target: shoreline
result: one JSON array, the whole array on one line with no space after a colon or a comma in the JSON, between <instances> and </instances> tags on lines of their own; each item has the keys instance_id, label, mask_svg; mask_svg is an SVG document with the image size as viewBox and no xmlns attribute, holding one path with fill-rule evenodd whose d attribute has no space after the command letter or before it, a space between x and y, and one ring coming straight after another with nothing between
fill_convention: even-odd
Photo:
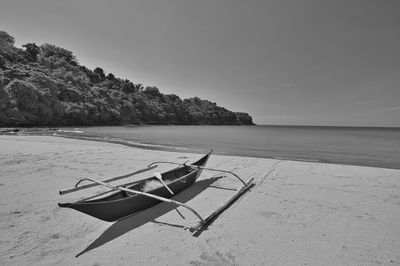
<instances>
[{"instance_id":1,"label":"shoreline","mask_svg":"<svg viewBox=\"0 0 400 266\"><path fill-rule=\"evenodd\" d=\"M182 161L199 159L199 154L160 151L141 149L108 143L43 136L0 136L0 199L1 203L0 228L0 264L13 265L41 264L62 265L101 265L122 264L151 265L294 265L302 264L315 265L367 265L400 263L400 228L396 222L400 217L400 171L390 169L233 156L212 155L207 167L233 171L246 180L255 177L255 186L227 210L205 231L197 238L181 228L196 222L196 218L183 209L178 208L184 216L184 220L174 211L165 212L165 205L161 204L144 212L146 223L138 224L137 215L115 223L104 222L78 212L58 207L56 203L79 199L102 189L93 188L62 196L58 195L58 190L74 185L79 177L92 177L102 179L138 170L156 160ZM226 201L240 185L235 179L204 171L199 179L187 193L192 192L211 180L216 180L186 202L205 217ZM146 177L152 173L144 173L134 178ZM161 172L170 169L166 166L157 170ZM82 256L73 258L82 251Z\"/></svg>"},{"instance_id":2,"label":"shoreline","mask_svg":"<svg viewBox=\"0 0 400 266\"><path fill-rule=\"evenodd\" d=\"M176 146L169 147L165 145L157 144L153 144L139 143L137 144L129 143L129 141L123 140L114 140L102 139L94 137L85 137L66 135L46 135L49 136L60 137L65 138L81 140L102 142L121 145L140 149L160 151L184 153L192 153L201 154L208 151L204 150L197 150L186 148L174 147ZM342 165L355 166L377 168L397 170L400 170L400 164L398 168L394 167L385 167L377 165L369 164L359 164L348 162L337 162L316 158L318 159L303 159L297 158L275 157L264 157L247 155L222 153L214 150L214 154L217 155L237 157L243 157L263 159L280 160L286 161L301 162L316 163L327 164Z\"/></svg>"},{"instance_id":3,"label":"shoreline","mask_svg":"<svg viewBox=\"0 0 400 266\"><path fill-rule=\"evenodd\" d=\"M68 134L58 134L51 128L47 129L41 128L37 128L37 130L29 131L7 132L9 133L0 132L0 136L3 135L37 136L43 136L58 137L90 141L102 142L116 144L136 148L148 150L172 152L191 153L201 154L207 152L207 150L189 148L185 147L171 146L163 144L153 143L143 143L137 142L133 143L132 141L120 139L110 139L92 136L87 136L71 135L67 133L74 133L72 132L64 132ZM387 169L400 170L400 163L397 167L383 166L380 164L365 163L340 161L340 162L318 158L311 158L309 159L274 156L255 156L246 154L242 154L219 152L214 150L214 154L226 156L234 156L253 158L280 160L302 162L319 163L326 164L343 165L367 167Z\"/></svg>"}]
</instances>

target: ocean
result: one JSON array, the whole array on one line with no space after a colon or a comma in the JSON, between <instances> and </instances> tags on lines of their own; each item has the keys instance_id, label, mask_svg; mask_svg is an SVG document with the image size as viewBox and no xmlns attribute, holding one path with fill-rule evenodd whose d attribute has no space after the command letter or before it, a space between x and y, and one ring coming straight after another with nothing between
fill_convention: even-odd
<instances>
[{"instance_id":1,"label":"ocean","mask_svg":"<svg viewBox=\"0 0 400 266\"><path fill-rule=\"evenodd\" d=\"M114 126L67 128L57 128L53 134L119 143L141 148L185 152L203 153L212 149L217 154L306 161L367 166L400 169L400 128L372 128L350 127L323 127L301 126L200 126Z\"/></svg>"}]
</instances>

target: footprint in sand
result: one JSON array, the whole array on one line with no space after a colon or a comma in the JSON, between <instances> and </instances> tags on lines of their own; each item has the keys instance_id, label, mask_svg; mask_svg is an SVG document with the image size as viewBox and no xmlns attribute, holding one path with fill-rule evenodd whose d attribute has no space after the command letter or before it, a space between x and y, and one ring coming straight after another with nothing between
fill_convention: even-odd
<instances>
[{"instance_id":1,"label":"footprint in sand","mask_svg":"<svg viewBox=\"0 0 400 266\"><path fill-rule=\"evenodd\" d=\"M50 218L51 217L46 216L42 216L39 221L40 223L44 223L48 221Z\"/></svg>"},{"instance_id":2,"label":"footprint in sand","mask_svg":"<svg viewBox=\"0 0 400 266\"><path fill-rule=\"evenodd\" d=\"M200 256L201 261L199 261L195 260L190 262L190 265L194 265L198 266L205 265L237 265L235 258L230 252L223 254L221 252L217 252L213 254L209 254L208 252L203 252Z\"/></svg>"},{"instance_id":3,"label":"footprint in sand","mask_svg":"<svg viewBox=\"0 0 400 266\"><path fill-rule=\"evenodd\" d=\"M157 261L160 260L155 256L151 256L150 258L149 256L149 261L154 261L152 262Z\"/></svg>"},{"instance_id":4,"label":"footprint in sand","mask_svg":"<svg viewBox=\"0 0 400 266\"><path fill-rule=\"evenodd\" d=\"M270 219L275 217L279 217L281 216L277 213L268 211L263 211L258 214L262 216L265 218Z\"/></svg>"},{"instance_id":5,"label":"footprint in sand","mask_svg":"<svg viewBox=\"0 0 400 266\"><path fill-rule=\"evenodd\" d=\"M60 235L58 234L52 234L50 237L50 238L55 239L59 239L60 237Z\"/></svg>"}]
</instances>

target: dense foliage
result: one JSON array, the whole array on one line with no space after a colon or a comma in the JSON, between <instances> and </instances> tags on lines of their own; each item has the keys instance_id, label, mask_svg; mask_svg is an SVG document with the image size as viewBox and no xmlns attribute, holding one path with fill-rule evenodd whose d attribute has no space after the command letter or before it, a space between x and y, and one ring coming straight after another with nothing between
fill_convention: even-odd
<instances>
[{"instance_id":1,"label":"dense foliage","mask_svg":"<svg viewBox=\"0 0 400 266\"><path fill-rule=\"evenodd\" d=\"M14 47L14 38L4 31L0 31L0 126L45 125L109 125L134 124L252 124L252 119L248 114L232 112L209 101L197 98L183 99L173 94L162 94L157 87L145 87L141 84L135 84L128 80L117 78L111 73L106 74L102 68L97 67L93 71L79 64L73 53L65 49L49 44L44 44L39 46L34 43L26 43L22 49Z\"/></svg>"}]
</instances>

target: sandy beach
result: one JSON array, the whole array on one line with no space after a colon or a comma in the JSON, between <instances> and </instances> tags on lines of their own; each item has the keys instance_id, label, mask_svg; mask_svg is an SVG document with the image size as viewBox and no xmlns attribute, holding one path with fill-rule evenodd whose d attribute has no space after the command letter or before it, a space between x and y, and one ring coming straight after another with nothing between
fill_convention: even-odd
<instances>
[{"instance_id":1,"label":"sandy beach","mask_svg":"<svg viewBox=\"0 0 400 266\"><path fill-rule=\"evenodd\" d=\"M154 161L172 161L183 162L200 158L199 154L175 153L140 149L109 143L40 136L0 136L0 265L400 265L400 170L378 168L214 155L209 159L208 167L233 171L246 180L255 178L255 186L228 209L205 231L196 238L182 228L196 222L196 218L189 212L179 208L185 220L164 203L151 208L139 220L134 216L115 223L105 222L70 209L59 208L56 203L74 201L104 189L97 187L62 196L58 195L58 190L73 186L80 177L88 177L100 179L126 174L141 169ZM236 179L213 172L204 171L194 186L187 192L189 196L188 204L206 216L227 200L241 184ZM143 178L153 173L147 172L115 183L117 184ZM172 168L166 165L156 170L160 172Z\"/></svg>"}]
</instances>

